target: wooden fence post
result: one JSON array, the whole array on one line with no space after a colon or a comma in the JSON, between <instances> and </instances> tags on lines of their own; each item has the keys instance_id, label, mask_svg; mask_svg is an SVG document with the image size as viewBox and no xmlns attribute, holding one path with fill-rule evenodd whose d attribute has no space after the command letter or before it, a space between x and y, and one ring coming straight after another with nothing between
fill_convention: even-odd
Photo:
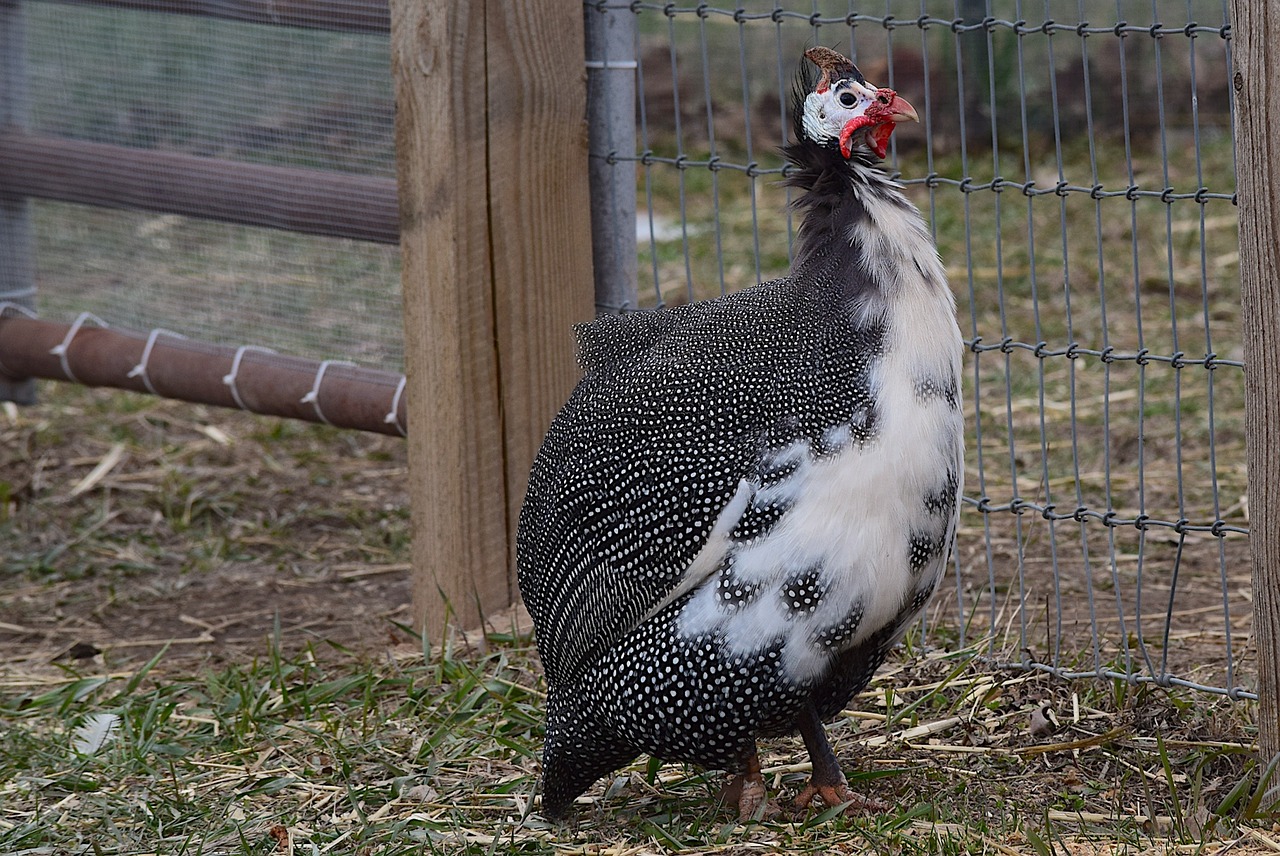
<instances>
[{"instance_id":1,"label":"wooden fence post","mask_svg":"<svg viewBox=\"0 0 1280 856\"><path fill-rule=\"evenodd\" d=\"M1246 404L1246 431L1254 619L1253 636L1258 655L1259 749L1264 761L1280 754L1280 498L1280 283L1275 275L1280 268L1280 182L1276 182L1274 166L1280 159L1280 136L1274 132L1280 109L1280 0L1232 0L1233 87L1236 94L1235 135L1240 233L1240 269Z\"/></svg>"},{"instance_id":2,"label":"wooden fence post","mask_svg":"<svg viewBox=\"0 0 1280 856\"><path fill-rule=\"evenodd\" d=\"M468 628L515 601L514 534L529 468L543 433L577 378L570 325L593 317L581 2L570 0L432 0L392 0L392 70L396 88L396 125L409 407L415 624L437 642L446 622Z\"/></svg>"}]
</instances>

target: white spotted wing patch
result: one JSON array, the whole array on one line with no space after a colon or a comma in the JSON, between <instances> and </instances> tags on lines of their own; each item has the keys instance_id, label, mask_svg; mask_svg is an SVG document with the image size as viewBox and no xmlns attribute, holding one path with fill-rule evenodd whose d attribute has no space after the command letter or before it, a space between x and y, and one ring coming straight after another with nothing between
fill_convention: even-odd
<instances>
[{"instance_id":1,"label":"white spotted wing patch","mask_svg":"<svg viewBox=\"0 0 1280 856\"><path fill-rule=\"evenodd\" d=\"M811 645L825 651L835 653L846 649L850 641L858 630L863 616L863 609L861 603L855 602L844 617L834 623L812 629L808 640Z\"/></svg>"},{"instance_id":2,"label":"white spotted wing patch","mask_svg":"<svg viewBox=\"0 0 1280 856\"><path fill-rule=\"evenodd\" d=\"M794 618L814 615L827 592L830 582L820 567L813 567L794 574L784 581L780 591L784 607L789 615Z\"/></svg>"},{"instance_id":3,"label":"white spotted wing patch","mask_svg":"<svg viewBox=\"0 0 1280 856\"><path fill-rule=\"evenodd\" d=\"M767 525L737 526L719 582L696 588L682 609L676 626L684 638L717 639L723 656L743 657L778 648L787 678L798 683L823 679L836 656L886 632L894 639L925 604L940 579L954 529L961 474L962 416L958 405L960 337L950 299L939 299L938 284L945 281L935 255L902 258L902 246L919 245L923 226L914 212L885 206L879 211L874 233L857 238L880 254L873 264L875 277L895 280L897 299L883 304L884 344L868 365L872 400L852 417L765 456L760 483L745 511L745 519L769 517ZM920 344L950 342L956 347L921 348Z\"/></svg>"},{"instance_id":4,"label":"white spotted wing patch","mask_svg":"<svg viewBox=\"0 0 1280 856\"><path fill-rule=\"evenodd\" d=\"M733 556L727 556L716 577L716 597L719 607L727 613L738 611L758 599L762 586L758 583L746 581L734 573Z\"/></svg>"},{"instance_id":5,"label":"white spotted wing patch","mask_svg":"<svg viewBox=\"0 0 1280 856\"><path fill-rule=\"evenodd\" d=\"M941 398L947 407L954 408L958 406L957 398L958 394L955 379L951 377L940 377L924 376L915 378L915 390L917 397L926 402L935 398Z\"/></svg>"}]
</instances>

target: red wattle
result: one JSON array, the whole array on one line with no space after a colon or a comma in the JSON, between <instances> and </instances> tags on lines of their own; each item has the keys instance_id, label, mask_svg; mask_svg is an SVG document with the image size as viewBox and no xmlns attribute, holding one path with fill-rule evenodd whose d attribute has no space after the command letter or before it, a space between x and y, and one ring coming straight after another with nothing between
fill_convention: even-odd
<instances>
[{"instance_id":1,"label":"red wattle","mask_svg":"<svg viewBox=\"0 0 1280 856\"><path fill-rule=\"evenodd\" d=\"M887 153L888 142L895 128L895 124L891 122L878 125L868 133L868 138L874 151L879 158L884 159Z\"/></svg>"},{"instance_id":2,"label":"red wattle","mask_svg":"<svg viewBox=\"0 0 1280 856\"><path fill-rule=\"evenodd\" d=\"M851 157L852 151L850 141L854 133L865 127L874 126L868 133L868 142L874 153L881 159L886 158L888 142L895 128L895 122L878 122L872 118L865 115L850 120L843 128L839 137L841 154L847 159Z\"/></svg>"},{"instance_id":3,"label":"red wattle","mask_svg":"<svg viewBox=\"0 0 1280 856\"><path fill-rule=\"evenodd\" d=\"M860 116L853 119L846 123L841 132L839 137L840 149L843 156L847 159L851 156L852 152L849 142L853 134L860 129L872 124L872 120L864 116Z\"/></svg>"}]
</instances>

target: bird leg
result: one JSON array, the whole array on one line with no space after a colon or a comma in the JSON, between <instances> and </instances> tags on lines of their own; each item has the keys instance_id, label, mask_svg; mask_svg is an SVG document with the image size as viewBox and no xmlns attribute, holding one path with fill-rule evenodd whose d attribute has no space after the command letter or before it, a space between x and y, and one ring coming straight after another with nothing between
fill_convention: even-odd
<instances>
[{"instance_id":1,"label":"bird leg","mask_svg":"<svg viewBox=\"0 0 1280 856\"><path fill-rule=\"evenodd\" d=\"M739 813L739 819L743 821L754 819L763 805L762 817L772 817L780 812L774 801L767 800L767 794L756 749L754 744L745 760L743 772L736 775L725 785L721 792L721 799L724 804L736 803Z\"/></svg>"},{"instance_id":2,"label":"bird leg","mask_svg":"<svg viewBox=\"0 0 1280 856\"><path fill-rule=\"evenodd\" d=\"M799 718L799 729L811 759L812 771L809 783L795 800L795 807L803 810L809 806L815 796L820 797L829 808L847 804L846 813L858 811L886 811L890 806L884 801L858 794L850 790L826 735L823 725L813 704L809 702L802 711Z\"/></svg>"}]
</instances>

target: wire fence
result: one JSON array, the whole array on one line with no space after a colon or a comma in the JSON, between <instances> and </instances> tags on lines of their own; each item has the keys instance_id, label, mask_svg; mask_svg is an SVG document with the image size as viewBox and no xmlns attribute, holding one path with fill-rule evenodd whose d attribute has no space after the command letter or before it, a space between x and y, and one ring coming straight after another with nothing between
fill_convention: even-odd
<instances>
[{"instance_id":1,"label":"wire fence","mask_svg":"<svg viewBox=\"0 0 1280 856\"><path fill-rule=\"evenodd\" d=\"M633 65L638 85L636 146L631 150L593 127L593 159L637 180L640 291L612 308L660 306L699 299L786 274L794 228L779 181L791 77L804 46L820 43L849 51L869 80L898 89L921 113L919 129L898 129L888 163L930 221L957 298L967 346L968 471L952 588L935 600L927 630L935 643L978 644L999 665L1253 697L1236 219L1229 87L1230 27L1223 3L1041 2L761 2L732 5L586 2L585 16L622 18L634 34L632 54L595 58L596 68Z\"/></svg>"}]
</instances>

